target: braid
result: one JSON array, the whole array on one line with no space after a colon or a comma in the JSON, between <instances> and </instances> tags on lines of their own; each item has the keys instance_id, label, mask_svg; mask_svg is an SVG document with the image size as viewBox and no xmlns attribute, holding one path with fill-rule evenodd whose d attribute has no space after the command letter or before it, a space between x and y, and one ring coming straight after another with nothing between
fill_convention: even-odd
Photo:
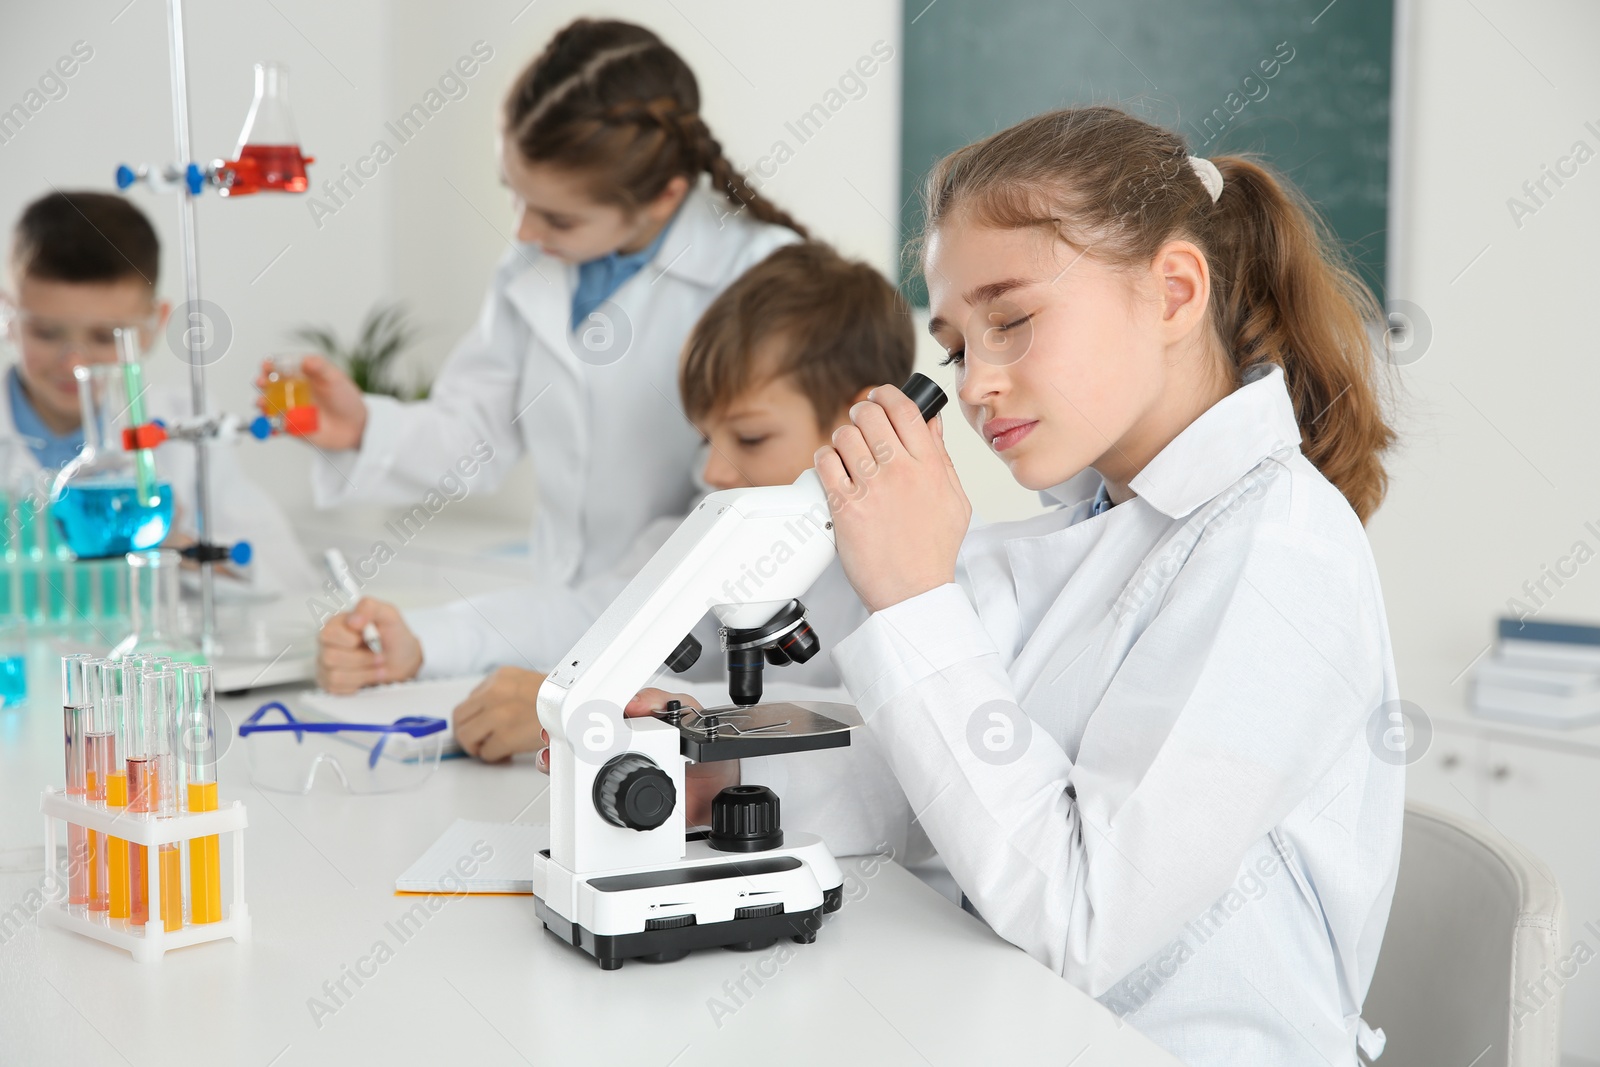
<instances>
[{"instance_id":1,"label":"braid","mask_svg":"<svg viewBox=\"0 0 1600 1067\"><path fill-rule=\"evenodd\" d=\"M590 57L575 70L553 85L541 85L537 79L519 79L508 99L508 114L516 116L514 125L530 130L554 107L564 101L578 89L593 87L600 73L610 66L654 47L648 42L638 42L601 51ZM534 63L535 67L549 58L563 40L560 34Z\"/></svg>"},{"instance_id":2,"label":"braid","mask_svg":"<svg viewBox=\"0 0 1600 1067\"><path fill-rule=\"evenodd\" d=\"M699 163L699 168L709 174L714 188L739 210L748 209L759 221L786 227L803 238L810 237L808 230L789 214L752 188L743 175L726 156L720 144L697 113L684 117L684 133L693 147L692 151Z\"/></svg>"},{"instance_id":3,"label":"braid","mask_svg":"<svg viewBox=\"0 0 1600 1067\"><path fill-rule=\"evenodd\" d=\"M579 19L557 33L542 53L519 76L505 99L505 132L527 160L552 163L596 178L594 196L630 211L657 198L674 177L708 173L715 188L739 211L747 209L760 221L787 227L804 237L808 232L792 217L755 191L726 157L699 114L700 100L695 76L682 59L649 30L619 21Z\"/></svg>"},{"instance_id":4,"label":"braid","mask_svg":"<svg viewBox=\"0 0 1600 1067\"><path fill-rule=\"evenodd\" d=\"M642 128L653 127L674 136L680 136L680 116L683 110L678 102L669 97L658 97L647 101L630 101L612 106L603 113L603 121L608 125L631 125Z\"/></svg>"},{"instance_id":5,"label":"braid","mask_svg":"<svg viewBox=\"0 0 1600 1067\"><path fill-rule=\"evenodd\" d=\"M708 173L715 188L739 211L748 210L760 221L786 227L803 237L810 236L801 223L750 187L743 175L726 157L721 147L696 110L684 108L676 99L664 96L645 101L629 101L606 109L602 120L609 126L632 126L644 133L657 131L680 150L682 162L690 173ZM669 145L659 141L655 155L665 155Z\"/></svg>"}]
</instances>

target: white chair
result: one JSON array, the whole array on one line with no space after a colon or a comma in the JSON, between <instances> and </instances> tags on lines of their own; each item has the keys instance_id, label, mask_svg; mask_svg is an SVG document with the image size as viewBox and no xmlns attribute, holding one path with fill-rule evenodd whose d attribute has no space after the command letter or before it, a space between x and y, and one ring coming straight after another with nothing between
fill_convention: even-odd
<instances>
[{"instance_id":1,"label":"white chair","mask_svg":"<svg viewBox=\"0 0 1600 1067\"><path fill-rule=\"evenodd\" d=\"M1545 864L1483 822L1469 821L1428 805L1406 804L1401 861L1391 914L1362 1017L1373 1027L1383 1029L1388 1041L1377 1067L1411 1067L1436 1064L1459 1067L1558 1067L1560 1059L1561 1003L1559 962L1566 951L1562 894Z\"/></svg>"}]
</instances>

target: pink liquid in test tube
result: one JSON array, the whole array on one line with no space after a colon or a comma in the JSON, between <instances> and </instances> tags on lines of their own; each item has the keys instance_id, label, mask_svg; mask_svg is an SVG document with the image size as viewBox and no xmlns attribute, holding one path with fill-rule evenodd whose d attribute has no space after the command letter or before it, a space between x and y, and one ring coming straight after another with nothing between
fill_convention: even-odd
<instances>
[{"instance_id":1,"label":"pink liquid in test tube","mask_svg":"<svg viewBox=\"0 0 1600 1067\"><path fill-rule=\"evenodd\" d=\"M69 799L87 802L88 768L85 738L91 714L87 670L92 657L86 654L74 654L62 658L63 714L66 792ZM90 864L88 833L85 826L68 821L68 904L87 905L90 900ZM47 864L53 863L53 857L46 857Z\"/></svg>"}]
</instances>

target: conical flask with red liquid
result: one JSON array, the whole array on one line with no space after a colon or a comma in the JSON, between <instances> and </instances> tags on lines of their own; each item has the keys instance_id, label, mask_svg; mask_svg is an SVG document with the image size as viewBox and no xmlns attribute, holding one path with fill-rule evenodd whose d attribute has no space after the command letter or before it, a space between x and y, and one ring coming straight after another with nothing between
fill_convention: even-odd
<instances>
[{"instance_id":1,"label":"conical flask with red liquid","mask_svg":"<svg viewBox=\"0 0 1600 1067\"><path fill-rule=\"evenodd\" d=\"M305 167L315 159L302 155L294 125L288 97L288 67L279 63L256 63L255 68L255 93L233 160L222 165L233 172L233 181L219 189L222 196L241 196L261 191L304 192L309 187Z\"/></svg>"}]
</instances>

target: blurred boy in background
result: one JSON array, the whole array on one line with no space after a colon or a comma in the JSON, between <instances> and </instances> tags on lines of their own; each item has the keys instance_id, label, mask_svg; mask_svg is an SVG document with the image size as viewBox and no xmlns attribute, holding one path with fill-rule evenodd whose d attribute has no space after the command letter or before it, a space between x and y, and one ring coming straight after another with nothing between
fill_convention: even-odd
<instances>
[{"instance_id":1,"label":"blurred boy in background","mask_svg":"<svg viewBox=\"0 0 1600 1067\"><path fill-rule=\"evenodd\" d=\"M14 225L8 261L11 288L0 296L0 314L15 362L0 372L0 439L10 439L24 469L0 474L27 479L40 506L47 500L54 475L83 447L82 416L75 367L116 362L115 328L137 328L141 353L168 351L161 339L172 307L157 294L160 260L160 241L146 215L119 195L88 191L52 192L28 204ZM249 565L218 566L218 592L295 593L314 589L318 579L279 506L246 477L230 447L211 448L212 539L222 544L248 540L255 552ZM180 547L195 540L195 482L193 445L169 441L155 451L158 475L172 486L175 507L168 547ZM145 396L145 416L171 421L193 413L188 392L150 385Z\"/></svg>"}]
</instances>

